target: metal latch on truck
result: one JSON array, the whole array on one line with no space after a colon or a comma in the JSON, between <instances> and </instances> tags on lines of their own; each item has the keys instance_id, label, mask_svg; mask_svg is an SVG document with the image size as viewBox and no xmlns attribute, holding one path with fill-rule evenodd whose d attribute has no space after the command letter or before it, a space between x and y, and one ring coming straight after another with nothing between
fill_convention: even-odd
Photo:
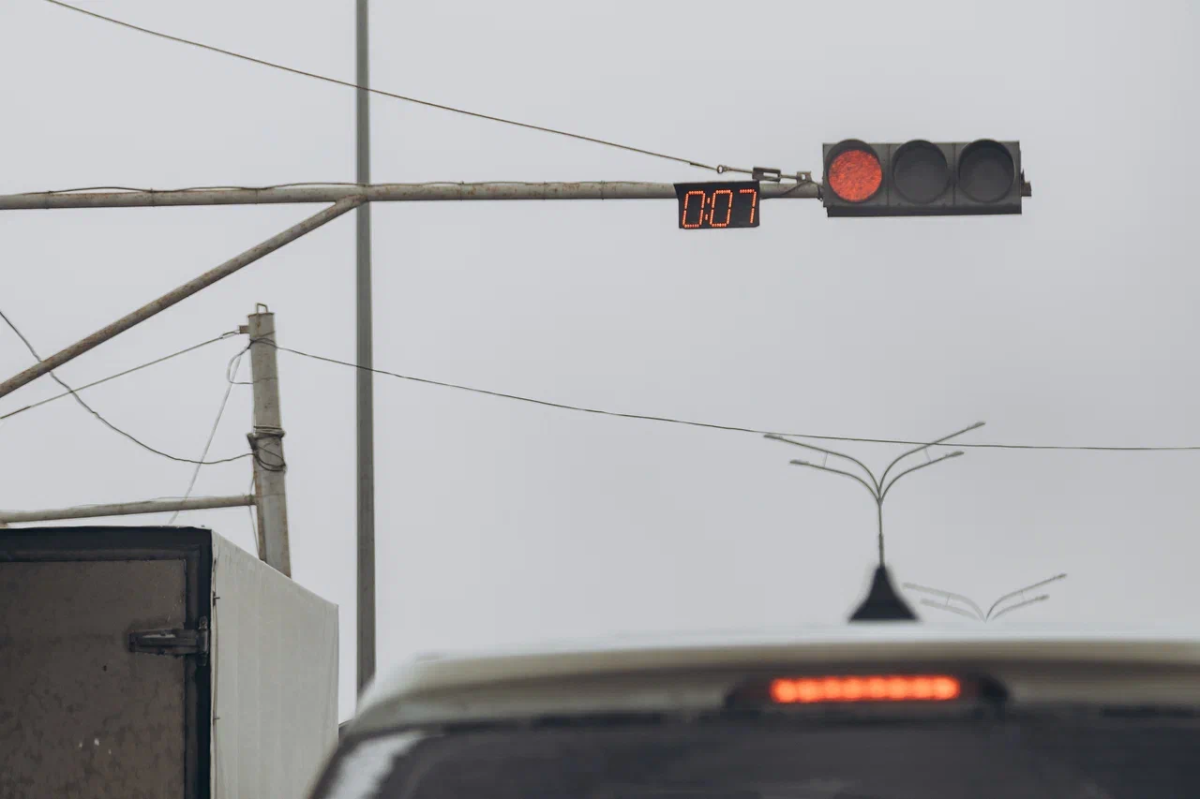
<instances>
[{"instance_id":1,"label":"metal latch on truck","mask_svg":"<svg viewBox=\"0 0 1200 799\"><path fill-rule=\"evenodd\" d=\"M175 628L136 631L129 633L129 648L131 652L175 656L200 655L202 659L206 659L209 651L209 627L207 617L201 617L196 629Z\"/></svg>"}]
</instances>

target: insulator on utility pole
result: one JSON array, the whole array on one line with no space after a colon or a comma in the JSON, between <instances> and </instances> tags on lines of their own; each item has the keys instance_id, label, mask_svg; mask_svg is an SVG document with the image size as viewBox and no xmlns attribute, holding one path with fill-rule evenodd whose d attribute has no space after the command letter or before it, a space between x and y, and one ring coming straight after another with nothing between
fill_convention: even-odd
<instances>
[{"instance_id":1,"label":"insulator on utility pole","mask_svg":"<svg viewBox=\"0 0 1200 799\"><path fill-rule=\"evenodd\" d=\"M265 305L259 304L255 313L248 317L253 391L254 429L248 436L253 454L260 554L266 563L287 576L291 577L285 481L286 467L282 441L284 434L281 419L274 316Z\"/></svg>"}]
</instances>

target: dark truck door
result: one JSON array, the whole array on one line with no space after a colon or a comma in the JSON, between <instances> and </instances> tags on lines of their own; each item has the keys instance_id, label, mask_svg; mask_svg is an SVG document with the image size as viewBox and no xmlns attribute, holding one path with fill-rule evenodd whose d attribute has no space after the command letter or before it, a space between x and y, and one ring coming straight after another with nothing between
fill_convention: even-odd
<instances>
[{"instance_id":1,"label":"dark truck door","mask_svg":"<svg viewBox=\"0 0 1200 799\"><path fill-rule=\"evenodd\" d=\"M204 649L211 563L210 534L195 529L143 528L53 528L0 530L0 797L85 797L89 799L207 799L208 792L209 707Z\"/></svg>"}]
</instances>

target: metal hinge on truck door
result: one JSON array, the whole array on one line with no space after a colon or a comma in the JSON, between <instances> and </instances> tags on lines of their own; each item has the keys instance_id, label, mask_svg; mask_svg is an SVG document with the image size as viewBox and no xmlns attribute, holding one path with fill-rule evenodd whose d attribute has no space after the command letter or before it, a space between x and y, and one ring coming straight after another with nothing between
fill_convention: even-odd
<instances>
[{"instance_id":1,"label":"metal hinge on truck door","mask_svg":"<svg viewBox=\"0 0 1200 799\"><path fill-rule=\"evenodd\" d=\"M131 652L176 656L199 655L202 661L206 659L209 651L209 634L208 619L202 616L196 629L161 629L137 631L129 633L129 647Z\"/></svg>"}]
</instances>

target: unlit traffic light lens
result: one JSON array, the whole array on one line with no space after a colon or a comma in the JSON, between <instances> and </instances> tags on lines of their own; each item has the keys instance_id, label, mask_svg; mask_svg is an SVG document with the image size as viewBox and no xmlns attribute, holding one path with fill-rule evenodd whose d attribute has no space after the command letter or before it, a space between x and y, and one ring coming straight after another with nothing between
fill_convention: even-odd
<instances>
[{"instance_id":1,"label":"unlit traffic light lens","mask_svg":"<svg viewBox=\"0 0 1200 799\"><path fill-rule=\"evenodd\" d=\"M1015 174L1013 159L1005 147L994 141L983 140L974 142L963 149L958 166L958 188L971 199L983 203L994 203L1006 197L1012 187Z\"/></svg>"},{"instance_id":2,"label":"unlit traffic light lens","mask_svg":"<svg viewBox=\"0 0 1200 799\"><path fill-rule=\"evenodd\" d=\"M950 183L950 168L941 149L929 142L917 140L906 143L897 150L892 161L892 186L904 199L914 203L926 204L934 201L944 194Z\"/></svg>"},{"instance_id":3,"label":"unlit traffic light lens","mask_svg":"<svg viewBox=\"0 0 1200 799\"><path fill-rule=\"evenodd\" d=\"M862 149L846 149L831 160L826 179L827 186L842 200L856 203L868 200L878 191L882 183L883 174L879 159L874 154Z\"/></svg>"}]
</instances>

